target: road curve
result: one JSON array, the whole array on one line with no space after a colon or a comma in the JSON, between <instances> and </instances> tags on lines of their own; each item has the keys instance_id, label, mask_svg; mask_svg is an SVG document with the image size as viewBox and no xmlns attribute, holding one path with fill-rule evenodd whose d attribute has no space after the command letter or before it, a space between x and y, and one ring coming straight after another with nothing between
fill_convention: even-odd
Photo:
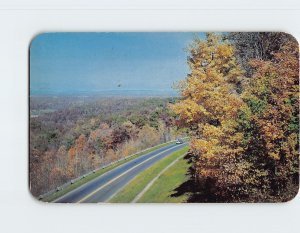
<instances>
[{"instance_id":1,"label":"road curve","mask_svg":"<svg viewBox=\"0 0 300 233\"><path fill-rule=\"evenodd\" d=\"M174 144L166 146L141 156L119 166L107 172L96 178L77 188L57 199L53 202L60 203L72 203L83 202L88 203L107 202L120 190L136 176L141 172L148 168L158 161L166 157L172 153L186 146L186 143L178 145Z\"/></svg>"}]
</instances>

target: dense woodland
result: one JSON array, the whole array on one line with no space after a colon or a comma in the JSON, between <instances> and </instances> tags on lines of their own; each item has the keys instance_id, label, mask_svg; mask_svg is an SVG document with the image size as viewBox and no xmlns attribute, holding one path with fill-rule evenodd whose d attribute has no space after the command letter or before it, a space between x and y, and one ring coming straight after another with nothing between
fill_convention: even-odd
<instances>
[{"instance_id":1,"label":"dense woodland","mask_svg":"<svg viewBox=\"0 0 300 233\"><path fill-rule=\"evenodd\" d=\"M177 86L181 93L182 99L170 107L179 116L176 123L180 126L189 128L192 135L191 140L191 147L189 157L192 163L191 171L192 181L188 186L189 191L193 194L189 201L200 202L260 202L287 201L294 197L298 191L299 185L299 50L297 41L289 35L284 33L240 33L218 34L208 33L206 40L197 39L190 45L188 61L190 71L185 80L179 82Z\"/></svg>"},{"instance_id":2,"label":"dense woodland","mask_svg":"<svg viewBox=\"0 0 300 233\"><path fill-rule=\"evenodd\" d=\"M31 113L30 124L30 174L31 190L33 194L37 196L55 188L70 180L106 164L144 149L170 140L175 138L178 132L172 127L174 119L166 105L174 102L175 98L108 98L86 97L30 97L30 104Z\"/></svg>"}]
</instances>

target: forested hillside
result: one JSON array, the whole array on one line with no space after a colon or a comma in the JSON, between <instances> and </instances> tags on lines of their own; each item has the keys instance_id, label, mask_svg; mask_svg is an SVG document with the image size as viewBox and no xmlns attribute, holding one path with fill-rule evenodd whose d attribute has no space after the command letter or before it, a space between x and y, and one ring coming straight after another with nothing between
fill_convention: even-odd
<instances>
[{"instance_id":1,"label":"forested hillside","mask_svg":"<svg viewBox=\"0 0 300 233\"><path fill-rule=\"evenodd\" d=\"M174 119L166 105L174 102L175 98L108 98L86 97L31 97L30 102L31 117L30 120L30 171L31 191L36 196L44 193L68 181L92 170L116 160L144 149L175 138L178 132L172 126Z\"/></svg>"},{"instance_id":2,"label":"forested hillside","mask_svg":"<svg viewBox=\"0 0 300 233\"><path fill-rule=\"evenodd\" d=\"M287 201L294 197L298 191L299 185L299 50L297 41L289 35L284 33L236 33L218 34L208 33L206 40L197 39L190 45L188 61L190 72L185 79L178 84L182 99L170 107L178 116L177 122L178 126L189 128L192 134L190 156L192 163L191 173L193 185L189 186L192 195L189 201L200 202L260 202Z\"/></svg>"}]
</instances>

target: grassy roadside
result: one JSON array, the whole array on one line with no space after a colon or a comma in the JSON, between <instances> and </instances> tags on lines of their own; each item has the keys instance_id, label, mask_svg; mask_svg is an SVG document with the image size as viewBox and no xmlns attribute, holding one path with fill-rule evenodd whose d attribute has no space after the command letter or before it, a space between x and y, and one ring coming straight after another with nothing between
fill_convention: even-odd
<instances>
[{"instance_id":1,"label":"grassy roadside","mask_svg":"<svg viewBox=\"0 0 300 233\"><path fill-rule=\"evenodd\" d=\"M182 158L178 161L158 178L150 188L138 201L138 203L183 203L187 201L189 195L185 195L177 197L171 197L171 194L173 194L175 189L183 183L189 179L186 175L189 165L187 161Z\"/></svg>"},{"instance_id":2,"label":"grassy roadside","mask_svg":"<svg viewBox=\"0 0 300 233\"><path fill-rule=\"evenodd\" d=\"M163 159L152 166L141 173L135 178L123 189L114 197L110 200L110 202L115 203L127 203L132 201L145 187L149 182L156 177L158 173L164 169L167 166L179 157L181 156L188 151L188 146L186 146L178 151L173 153L169 156ZM149 191L153 189L151 187ZM146 192L145 195L147 194Z\"/></svg>"},{"instance_id":3,"label":"grassy roadside","mask_svg":"<svg viewBox=\"0 0 300 233\"><path fill-rule=\"evenodd\" d=\"M153 151L172 144L175 142L169 142L167 143L160 144L154 147L142 152L138 153L131 157L125 160L120 161L112 165L99 170L94 173L88 175L84 178L80 180L79 180L63 189L41 199L41 201L47 202L51 202L71 191L84 184L107 172L125 163L145 154L149 153Z\"/></svg>"}]
</instances>

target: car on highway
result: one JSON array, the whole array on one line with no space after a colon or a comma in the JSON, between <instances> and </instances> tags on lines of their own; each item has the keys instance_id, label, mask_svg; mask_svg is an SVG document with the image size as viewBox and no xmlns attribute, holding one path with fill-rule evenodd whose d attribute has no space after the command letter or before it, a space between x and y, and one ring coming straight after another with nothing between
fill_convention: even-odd
<instances>
[{"instance_id":1,"label":"car on highway","mask_svg":"<svg viewBox=\"0 0 300 233\"><path fill-rule=\"evenodd\" d=\"M180 139L176 139L176 144L182 144L183 142L183 140L179 138Z\"/></svg>"}]
</instances>

